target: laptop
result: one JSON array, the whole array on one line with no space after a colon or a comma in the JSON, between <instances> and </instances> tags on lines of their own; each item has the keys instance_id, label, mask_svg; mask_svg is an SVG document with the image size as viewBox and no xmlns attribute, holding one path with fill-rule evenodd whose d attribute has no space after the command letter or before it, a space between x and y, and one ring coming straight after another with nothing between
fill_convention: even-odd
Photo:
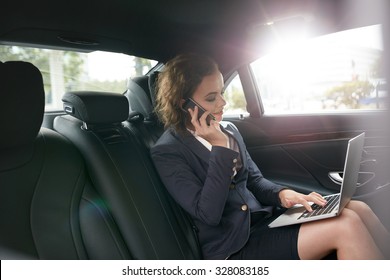
<instances>
[{"instance_id":1,"label":"laptop","mask_svg":"<svg viewBox=\"0 0 390 280\"><path fill-rule=\"evenodd\" d=\"M364 139L365 133L362 133L357 136L349 140L347 150L343 174L343 179L341 184L340 193L329 195L323 197L329 202L323 207L312 203L312 212L307 211L302 205L297 205L287 210L268 225L271 228L314 221L327 218L338 216L346 205L351 199L355 192L358 182L358 178L360 166L361 158L363 151Z\"/></svg>"}]
</instances>

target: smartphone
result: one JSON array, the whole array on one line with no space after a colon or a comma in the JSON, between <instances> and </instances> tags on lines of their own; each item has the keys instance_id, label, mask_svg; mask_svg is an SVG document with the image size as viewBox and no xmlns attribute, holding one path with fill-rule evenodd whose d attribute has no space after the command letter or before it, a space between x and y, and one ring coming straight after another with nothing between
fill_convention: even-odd
<instances>
[{"instance_id":1,"label":"smartphone","mask_svg":"<svg viewBox=\"0 0 390 280\"><path fill-rule=\"evenodd\" d=\"M204 114L206 110L204 108L191 98L187 98L189 99L186 99L182 107L185 112L189 113L188 110L190 107L193 111L196 105L198 108L198 119ZM207 126L208 125L210 125L210 121L213 120L215 120L215 117L211 114L209 114L206 119Z\"/></svg>"}]
</instances>

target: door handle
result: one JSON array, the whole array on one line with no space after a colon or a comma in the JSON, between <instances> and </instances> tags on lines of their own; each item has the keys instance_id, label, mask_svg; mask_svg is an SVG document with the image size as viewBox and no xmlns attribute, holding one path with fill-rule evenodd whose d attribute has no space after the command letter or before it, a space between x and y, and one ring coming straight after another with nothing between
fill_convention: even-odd
<instances>
[{"instance_id":1,"label":"door handle","mask_svg":"<svg viewBox=\"0 0 390 280\"><path fill-rule=\"evenodd\" d=\"M375 173L373 172L359 172L359 180L357 183L357 187L362 187L367 184L375 178ZM334 171L328 173L329 178L335 183L339 185L341 185L343 181L343 176L342 178L343 172L339 171Z\"/></svg>"},{"instance_id":2,"label":"door handle","mask_svg":"<svg viewBox=\"0 0 390 280\"><path fill-rule=\"evenodd\" d=\"M331 180L335 183L339 185L341 185L343 180L342 176L340 176L344 173L343 172L336 171L330 172L329 171L328 175Z\"/></svg>"},{"instance_id":3,"label":"door handle","mask_svg":"<svg viewBox=\"0 0 390 280\"><path fill-rule=\"evenodd\" d=\"M362 161L361 160L361 165L373 165L377 164L377 160L375 159L367 159Z\"/></svg>"}]
</instances>

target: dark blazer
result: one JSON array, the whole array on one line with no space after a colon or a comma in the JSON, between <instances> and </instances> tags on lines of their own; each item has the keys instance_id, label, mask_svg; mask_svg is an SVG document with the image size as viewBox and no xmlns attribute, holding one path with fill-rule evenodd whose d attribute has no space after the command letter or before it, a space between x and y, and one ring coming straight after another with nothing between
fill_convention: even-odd
<instances>
[{"instance_id":1,"label":"dark blazer","mask_svg":"<svg viewBox=\"0 0 390 280\"><path fill-rule=\"evenodd\" d=\"M199 239L205 259L225 259L242 248L248 240L250 231L250 213L256 211L272 212L272 206L280 206L278 195L279 191L284 188L265 179L256 165L252 160L247 151L241 135L232 123L222 122L221 127L224 131L230 133L238 143L240 153L225 147L213 146L211 152L190 133L179 134L172 129L166 130L151 150L151 155L162 180L169 192L178 204L191 215L198 230ZM238 157L241 157L242 166L234 177Z\"/></svg>"}]
</instances>

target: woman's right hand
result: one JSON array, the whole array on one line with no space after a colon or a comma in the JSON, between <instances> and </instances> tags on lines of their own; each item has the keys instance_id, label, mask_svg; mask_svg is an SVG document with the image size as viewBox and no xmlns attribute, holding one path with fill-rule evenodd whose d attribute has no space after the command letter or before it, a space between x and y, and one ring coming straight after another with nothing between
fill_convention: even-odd
<instances>
[{"instance_id":1,"label":"woman's right hand","mask_svg":"<svg viewBox=\"0 0 390 280\"><path fill-rule=\"evenodd\" d=\"M228 137L221 131L219 123L217 121L213 120L210 121L210 125L207 125L206 118L210 112L206 111L199 119L197 118L198 114L198 108L196 105L193 111L190 107L188 110L191 116L191 123L193 126L196 134L201 137L208 141L211 145L216 146L220 146L227 147L228 143Z\"/></svg>"},{"instance_id":2,"label":"woman's right hand","mask_svg":"<svg viewBox=\"0 0 390 280\"><path fill-rule=\"evenodd\" d=\"M302 204L309 212L313 211L309 202L312 202L319 205L322 207L326 206L327 201L319 194L315 192L311 192L310 194L306 195L302 194L290 189L282 189L279 193L279 198L282 206L286 208L289 208L297 204Z\"/></svg>"}]
</instances>

